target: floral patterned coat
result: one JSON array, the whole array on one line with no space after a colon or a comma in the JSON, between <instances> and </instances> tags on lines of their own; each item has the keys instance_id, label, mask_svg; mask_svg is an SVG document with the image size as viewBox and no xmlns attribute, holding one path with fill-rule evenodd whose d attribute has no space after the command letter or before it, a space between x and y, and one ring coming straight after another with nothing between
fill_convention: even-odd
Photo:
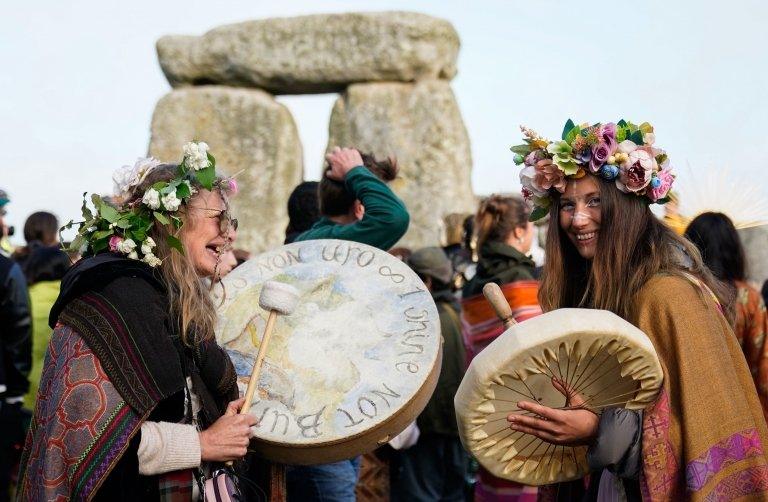
<instances>
[{"instance_id":1,"label":"floral patterned coat","mask_svg":"<svg viewBox=\"0 0 768 502\"><path fill-rule=\"evenodd\" d=\"M760 398L767 421L768 419L768 344L766 344L766 334L768 334L768 316L766 312L766 306L759 292L745 282L736 281L737 293L735 334L743 350Z\"/></svg>"}]
</instances>

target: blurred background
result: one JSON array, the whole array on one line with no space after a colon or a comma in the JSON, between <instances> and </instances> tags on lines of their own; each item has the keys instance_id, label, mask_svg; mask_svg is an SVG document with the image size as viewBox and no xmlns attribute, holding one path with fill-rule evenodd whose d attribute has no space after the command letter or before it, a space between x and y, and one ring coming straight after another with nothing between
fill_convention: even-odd
<instances>
[{"instance_id":1,"label":"blurred background","mask_svg":"<svg viewBox=\"0 0 768 502\"><path fill-rule=\"evenodd\" d=\"M579 122L613 121L623 118L656 126L657 145L667 150L681 178L676 184L684 208L687 189L714 175L733 182L731 187L718 183L718 189L736 191L749 187L749 197L765 197L768 187L763 174L768 165L763 153L767 111L768 67L764 54L768 6L758 0L646 2L477 1L295 1L267 2L174 0L119 2L38 0L6 6L0 45L2 99L0 103L0 186L10 193L7 222L18 229L11 242L21 243L20 229L27 215L42 208L56 213L62 223L78 217L82 192L111 192L111 172L148 152L150 118L157 100L170 90L157 62L155 40L166 34L200 35L216 26L253 19L318 13L397 10L421 12L451 21L462 40L457 76L452 82L471 141L473 161L472 183L476 194L517 190L519 185L509 146L520 141L519 124L526 124L548 137L557 137L567 117ZM277 97L294 115L304 147L305 179L318 179L328 134L328 120L336 94Z\"/></svg>"}]
</instances>

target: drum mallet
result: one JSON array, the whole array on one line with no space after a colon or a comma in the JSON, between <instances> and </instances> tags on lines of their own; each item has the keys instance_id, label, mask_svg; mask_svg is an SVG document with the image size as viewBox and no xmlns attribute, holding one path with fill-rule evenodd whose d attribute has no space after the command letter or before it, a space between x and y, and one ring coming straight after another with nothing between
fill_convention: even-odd
<instances>
[{"instance_id":1,"label":"drum mallet","mask_svg":"<svg viewBox=\"0 0 768 502\"><path fill-rule=\"evenodd\" d=\"M244 414L249 412L254 395L257 388L262 365L264 360L276 319L278 314L289 315L293 312L298 301L299 293L294 287L284 283L273 281L268 281L263 284L259 299L259 305L262 309L270 311L268 317L256 360L254 364L245 395L245 400L238 414ZM226 464L230 466L234 463L230 461Z\"/></svg>"},{"instance_id":2,"label":"drum mallet","mask_svg":"<svg viewBox=\"0 0 768 502\"><path fill-rule=\"evenodd\" d=\"M487 301L489 302L499 318L503 323L505 329L508 329L517 323L514 318L510 307L499 285L495 283L487 283L483 288L483 293Z\"/></svg>"},{"instance_id":3,"label":"drum mallet","mask_svg":"<svg viewBox=\"0 0 768 502\"><path fill-rule=\"evenodd\" d=\"M294 310L298 301L299 293L297 289L287 284L274 281L268 281L263 284L259 299L259 306L263 309L269 311L269 315L256 359L253 366L251 375L245 395L245 400L239 414L243 414L249 411L253 397L258 386L259 377L270 339L278 314L285 315L290 315Z\"/></svg>"}]
</instances>

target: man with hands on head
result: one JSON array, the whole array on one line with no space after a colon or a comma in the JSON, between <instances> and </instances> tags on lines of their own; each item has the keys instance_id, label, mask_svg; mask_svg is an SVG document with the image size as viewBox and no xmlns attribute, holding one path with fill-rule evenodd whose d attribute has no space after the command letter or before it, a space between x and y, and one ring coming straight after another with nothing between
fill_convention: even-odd
<instances>
[{"instance_id":1,"label":"man with hands on head","mask_svg":"<svg viewBox=\"0 0 768 502\"><path fill-rule=\"evenodd\" d=\"M386 251L390 248L408 231L409 215L404 204L385 183L395 179L399 168L393 158L378 160L369 154L362 154L356 149L335 147L326 157L329 166L321 179L318 190L321 219L309 230L299 235L295 241L302 241L316 239L338 239L364 243Z\"/></svg>"}]
</instances>

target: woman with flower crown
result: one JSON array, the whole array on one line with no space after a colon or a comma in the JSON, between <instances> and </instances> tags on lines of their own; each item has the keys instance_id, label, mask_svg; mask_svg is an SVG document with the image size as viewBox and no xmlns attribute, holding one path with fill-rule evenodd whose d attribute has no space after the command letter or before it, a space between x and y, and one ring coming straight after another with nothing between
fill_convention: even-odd
<instances>
[{"instance_id":1,"label":"woman with flower crown","mask_svg":"<svg viewBox=\"0 0 768 502\"><path fill-rule=\"evenodd\" d=\"M534 204L533 219L549 215L550 220L539 300L545 312L568 306L609 310L641 329L652 341L664 371L664 384L656 401L644 411L612 409L594 413L579 396L556 380L552 382L575 409L557 410L529 402L517 403L522 413L509 415L510 429L532 434L552 444L589 445L588 457L591 473L588 479L555 485L539 492L544 500L768 500L768 432L754 384L730 324L732 297L704 266L697 249L657 220L649 210L650 203L664 203L674 179L665 152L655 147L653 128L646 123L639 126L625 122L577 126L569 119L560 141L550 142L524 127L525 144L513 147L517 164L525 164L521 174L524 196Z\"/></svg>"},{"instance_id":2,"label":"woman with flower crown","mask_svg":"<svg viewBox=\"0 0 768 502\"><path fill-rule=\"evenodd\" d=\"M235 372L229 359L213 340L215 312L202 278L217 279L221 254L228 249L237 226L229 215L228 198L235 188L234 181L216 175L215 162L205 143L186 144L181 165L162 164L153 159L140 159L132 170L126 167L115 175L117 193L109 201L93 195L94 211L83 204L83 218L72 248L84 247L86 257L68 271L50 317L52 334L41 379L34 416L24 449L18 487L18 500L193 500L197 475L212 463L241 459L245 454L255 417L240 414Z\"/></svg>"}]
</instances>

